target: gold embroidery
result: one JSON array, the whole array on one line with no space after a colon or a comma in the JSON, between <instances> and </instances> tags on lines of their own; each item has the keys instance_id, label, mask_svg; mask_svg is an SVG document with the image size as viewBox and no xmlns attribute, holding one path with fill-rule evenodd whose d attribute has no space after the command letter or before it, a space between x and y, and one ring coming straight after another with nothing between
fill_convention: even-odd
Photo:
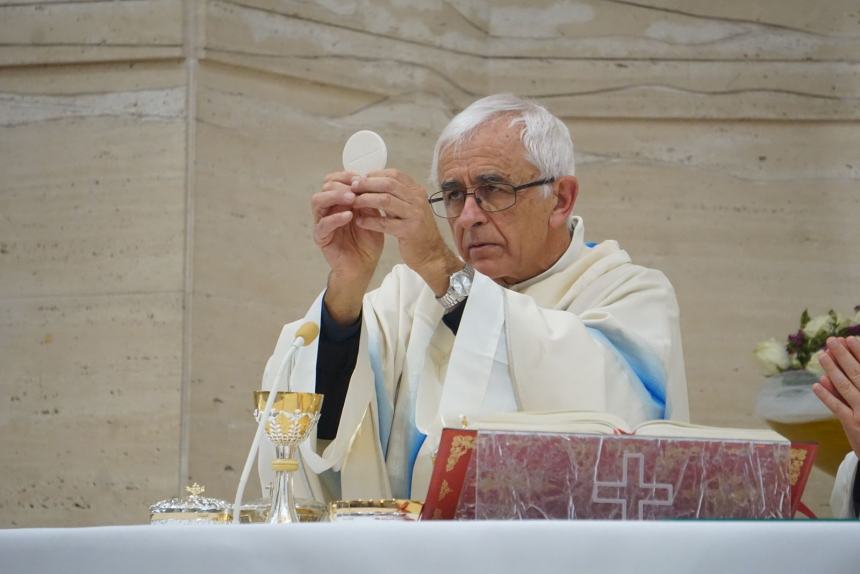
<instances>
[{"instance_id":1,"label":"gold embroidery","mask_svg":"<svg viewBox=\"0 0 860 574\"><path fill-rule=\"evenodd\" d=\"M442 519L442 513L441 509L437 508L436 508L433 513L433 519Z\"/></svg>"},{"instance_id":2,"label":"gold embroidery","mask_svg":"<svg viewBox=\"0 0 860 574\"><path fill-rule=\"evenodd\" d=\"M443 480L440 487L438 501L440 502L449 494L454 491L453 490L448 483L447 480Z\"/></svg>"},{"instance_id":3,"label":"gold embroidery","mask_svg":"<svg viewBox=\"0 0 860 574\"><path fill-rule=\"evenodd\" d=\"M791 486L794 486L797 482L799 478L800 472L804 465L804 463L808 453L805 449L798 449L792 448L790 451L789 478Z\"/></svg>"},{"instance_id":4,"label":"gold embroidery","mask_svg":"<svg viewBox=\"0 0 860 574\"><path fill-rule=\"evenodd\" d=\"M454 437L450 453L447 460L446 469L447 472L451 472L465 453L474 447L474 436L469 436L459 435Z\"/></svg>"}]
</instances>

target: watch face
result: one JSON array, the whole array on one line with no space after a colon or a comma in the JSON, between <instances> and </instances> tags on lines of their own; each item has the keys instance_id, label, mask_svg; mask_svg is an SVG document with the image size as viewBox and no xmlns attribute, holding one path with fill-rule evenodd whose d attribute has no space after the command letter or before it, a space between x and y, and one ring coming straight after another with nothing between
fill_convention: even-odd
<instances>
[{"instance_id":1,"label":"watch face","mask_svg":"<svg viewBox=\"0 0 860 574\"><path fill-rule=\"evenodd\" d=\"M452 289L456 292L458 296L464 297L468 296L471 286L472 280L466 273L458 272L451 276L450 283Z\"/></svg>"}]
</instances>

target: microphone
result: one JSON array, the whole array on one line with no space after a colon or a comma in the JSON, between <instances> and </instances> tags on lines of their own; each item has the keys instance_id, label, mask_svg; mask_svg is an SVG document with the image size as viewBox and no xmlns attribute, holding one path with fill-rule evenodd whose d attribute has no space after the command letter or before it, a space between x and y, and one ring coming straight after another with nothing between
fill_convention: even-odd
<instances>
[{"instance_id":1,"label":"microphone","mask_svg":"<svg viewBox=\"0 0 860 574\"><path fill-rule=\"evenodd\" d=\"M295 334L296 339L293 344L298 343L300 339L302 344L296 346L308 346L316 339L319 334L320 330L319 326L315 323L310 321L301 325L297 330Z\"/></svg>"},{"instance_id":2,"label":"microphone","mask_svg":"<svg viewBox=\"0 0 860 574\"><path fill-rule=\"evenodd\" d=\"M234 501L232 523L240 525L240 514L242 498L253 462L258 452L261 438L264 432L266 422L273 406L281 381L284 377L284 373L297 349L301 347L310 345L318 336L320 329L316 323L309 321L300 326L295 332L294 339L287 350L274 378L264 410L259 417L257 429L242 472ZM290 391L289 383L286 391Z\"/></svg>"}]
</instances>

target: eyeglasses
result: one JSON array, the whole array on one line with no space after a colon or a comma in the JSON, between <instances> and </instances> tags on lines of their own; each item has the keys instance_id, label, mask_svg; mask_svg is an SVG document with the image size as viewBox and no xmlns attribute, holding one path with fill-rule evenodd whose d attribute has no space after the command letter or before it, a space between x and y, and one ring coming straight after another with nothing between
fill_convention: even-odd
<instances>
[{"instance_id":1,"label":"eyeglasses","mask_svg":"<svg viewBox=\"0 0 860 574\"><path fill-rule=\"evenodd\" d=\"M556 178L548 178L516 186L501 182L492 182L482 183L471 188L443 190L434 193L427 199L435 215L444 218L452 219L458 217L463 211L467 197L471 195L479 207L486 212L497 212L515 206L518 191L538 186L553 183Z\"/></svg>"}]
</instances>

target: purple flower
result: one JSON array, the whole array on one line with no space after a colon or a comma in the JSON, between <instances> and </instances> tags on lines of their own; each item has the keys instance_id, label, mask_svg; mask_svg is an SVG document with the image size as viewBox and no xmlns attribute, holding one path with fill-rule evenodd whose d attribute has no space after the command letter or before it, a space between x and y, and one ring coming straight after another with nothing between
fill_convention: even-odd
<instances>
[{"instance_id":1,"label":"purple flower","mask_svg":"<svg viewBox=\"0 0 860 574\"><path fill-rule=\"evenodd\" d=\"M846 328L841 332L841 336L847 337L850 336L860 336L860 324L850 326Z\"/></svg>"},{"instance_id":2,"label":"purple flower","mask_svg":"<svg viewBox=\"0 0 860 574\"><path fill-rule=\"evenodd\" d=\"M796 350L802 348L806 341L807 337L802 329L797 331L797 333L788 336L788 346L789 350Z\"/></svg>"}]
</instances>

